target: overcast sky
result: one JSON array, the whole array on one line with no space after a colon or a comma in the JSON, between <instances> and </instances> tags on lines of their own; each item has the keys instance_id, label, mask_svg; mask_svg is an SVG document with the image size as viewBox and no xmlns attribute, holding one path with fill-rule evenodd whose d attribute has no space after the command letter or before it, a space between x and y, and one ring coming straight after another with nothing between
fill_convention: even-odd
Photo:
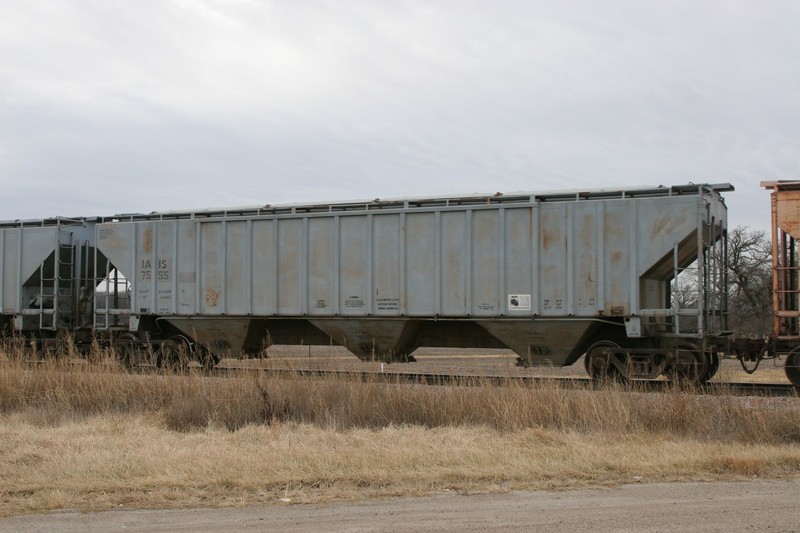
<instances>
[{"instance_id":1,"label":"overcast sky","mask_svg":"<svg viewBox=\"0 0 800 533\"><path fill-rule=\"evenodd\" d=\"M761 180L800 178L800 2L792 1L439 1L75 0L0 2L0 219L109 214L217 206L637 185L732 182L738 191L728 195L730 224L769 227L769 194L758 187Z\"/></svg>"}]
</instances>

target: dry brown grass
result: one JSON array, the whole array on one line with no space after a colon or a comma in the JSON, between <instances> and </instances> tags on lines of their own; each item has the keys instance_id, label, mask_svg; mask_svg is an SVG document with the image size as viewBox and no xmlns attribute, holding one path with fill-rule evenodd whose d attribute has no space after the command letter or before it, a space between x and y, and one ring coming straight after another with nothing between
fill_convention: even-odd
<instances>
[{"instance_id":1,"label":"dry brown grass","mask_svg":"<svg viewBox=\"0 0 800 533\"><path fill-rule=\"evenodd\" d=\"M214 427L188 433L170 431L155 417L139 415L127 417L100 416L47 428L31 425L19 415L3 415L0 436L4 485L2 514L69 507L88 510L118 507L228 506L280 501L281 497L303 502L376 496L420 494L435 491L502 491L517 488L565 488L641 481L706 480L795 475L800 467L800 451L792 447L769 445L738 445L639 435L563 432L533 428L505 433L482 426L426 428L419 426L387 426L379 430L361 429L337 431L306 424L251 425L234 432Z\"/></svg>"},{"instance_id":2,"label":"dry brown grass","mask_svg":"<svg viewBox=\"0 0 800 533\"><path fill-rule=\"evenodd\" d=\"M32 367L18 362L0 363L0 515L59 508L104 509L117 506L150 507L237 505L281 500L310 501L379 495L416 494L442 490L491 491L518 488L557 488L636 481L702 480L797 476L800 470L800 401L796 398L757 400L723 396L701 396L678 390L656 395L613 386L594 391L570 390L554 384L496 387L424 386L340 378L313 379L241 372L228 377L127 373L115 366L44 363Z\"/></svg>"}]
</instances>

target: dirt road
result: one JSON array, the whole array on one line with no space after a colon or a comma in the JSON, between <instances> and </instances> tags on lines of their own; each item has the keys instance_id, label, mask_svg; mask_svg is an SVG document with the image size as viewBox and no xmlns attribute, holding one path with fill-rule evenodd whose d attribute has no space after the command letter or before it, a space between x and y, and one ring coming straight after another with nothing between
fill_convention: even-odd
<instances>
[{"instance_id":1,"label":"dirt road","mask_svg":"<svg viewBox=\"0 0 800 533\"><path fill-rule=\"evenodd\" d=\"M121 510L91 514L63 512L15 517L0 520L0 531L21 532L46 531L50 533L68 532L153 531L202 532L232 531L345 532L425 531L450 532L541 531L555 532L598 531L770 531L779 532L800 531L800 508L797 503L800 492L800 480L787 481L753 481L734 483L633 484L609 489L549 492L514 492L506 494L476 495L443 494L418 498L404 498L318 505L295 505L287 504L231 509L163 510Z\"/></svg>"}]
</instances>

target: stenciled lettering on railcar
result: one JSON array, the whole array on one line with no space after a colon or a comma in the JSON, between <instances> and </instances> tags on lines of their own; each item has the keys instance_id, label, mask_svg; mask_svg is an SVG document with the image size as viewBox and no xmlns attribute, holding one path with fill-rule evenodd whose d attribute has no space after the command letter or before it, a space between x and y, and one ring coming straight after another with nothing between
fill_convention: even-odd
<instances>
[{"instance_id":1,"label":"stenciled lettering on railcar","mask_svg":"<svg viewBox=\"0 0 800 533\"><path fill-rule=\"evenodd\" d=\"M154 265L152 260L149 258L144 258L139 261L139 268L138 279L141 281L150 281L155 278L158 281L170 281L171 277L171 262L170 258L158 258Z\"/></svg>"},{"instance_id":2,"label":"stenciled lettering on railcar","mask_svg":"<svg viewBox=\"0 0 800 533\"><path fill-rule=\"evenodd\" d=\"M399 310L400 308L400 298L377 298L376 301L378 311Z\"/></svg>"},{"instance_id":3,"label":"stenciled lettering on railcar","mask_svg":"<svg viewBox=\"0 0 800 533\"><path fill-rule=\"evenodd\" d=\"M158 311L163 313L165 312L167 313L171 311L172 295L172 290L169 288L157 289L157 307Z\"/></svg>"},{"instance_id":4,"label":"stenciled lettering on railcar","mask_svg":"<svg viewBox=\"0 0 800 533\"><path fill-rule=\"evenodd\" d=\"M359 296L350 296L344 300L344 307L349 308L361 308L365 307L365 303L363 298Z\"/></svg>"}]
</instances>

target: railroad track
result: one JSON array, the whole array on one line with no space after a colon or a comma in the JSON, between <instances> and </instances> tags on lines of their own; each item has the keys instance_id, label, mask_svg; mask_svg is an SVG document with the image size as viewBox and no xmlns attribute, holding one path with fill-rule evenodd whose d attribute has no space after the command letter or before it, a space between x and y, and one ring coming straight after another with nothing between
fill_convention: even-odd
<instances>
[{"instance_id":1,"label":"railroad track","mask_svg":"<svg viewBox=\"0 0 800 533\"><path fill-rule=\"evenodd\" d=\"M494 386L553 384L566 388L585 389L593 389L602 386L587 377L503 376L464 374L365 371L347 370L275 369L244 367L222 367L214 370L210 374L224 376L243 373L260 372L287 376L310 377L337 377L355 380L394 383L401 382L435 386L440 385L475 386L485 385ZM727 394L745 396L791 396L798 395L798 389L788 383L715 382L699 386L685 387L686 390L702 394ZM633 391L654 392L670 390L677 385L667 381L658 381L636 380L623 385Z\"/></svg>"},{"instance_id":2,"label":"railroad track","mask_svg":"<svg viewBox=\"0 0 800 533\"><path fill-rule=\"evenodd\" d=\"M223 366L202 373L209 376L227 377L245 374L262 373L289 377L312 378L338 377L344 379L391 383L406 383L435 386L525 386L550 384L565 388L591 390L603 386L586 377L528 376L508 376L442 373L406 372L389 372L349 370L334 370L291 368L275 368L232 366ZM788 383L724 382L714 382L702 385L693 385L684 387L685 391L701 394L751 396L768 396L777 397L800 396L800 390ZM619 386L634 392L655 392L671 390L677 385L667 381L634 380ZM163 371L151 365L140 365L130 371L143 373ZM71 362L66 367L85 368L86 364ZM27 365L36 366L45 362L41 360L28 360ZM115 362L108 366L117 366Z\"/></svg>"}]
</instances>

